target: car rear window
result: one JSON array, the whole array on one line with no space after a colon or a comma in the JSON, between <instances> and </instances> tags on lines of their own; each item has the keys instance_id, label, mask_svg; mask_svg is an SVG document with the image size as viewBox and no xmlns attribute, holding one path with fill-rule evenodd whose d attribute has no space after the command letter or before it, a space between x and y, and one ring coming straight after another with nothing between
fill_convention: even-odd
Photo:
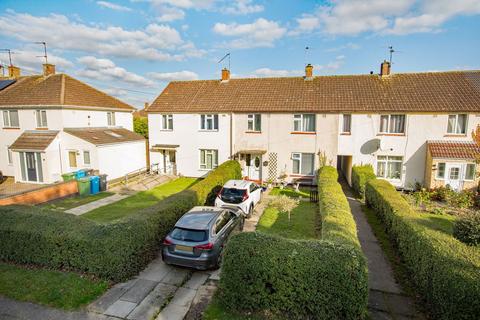
<instances>
[{"instance_id":1,"label":"car rear window","mask_svg":"<svg viewBox=\"0 0 480 320\"><path fill-rule=\"evenodd\" d=\"M173 228L175 229L171 232L170 237L176 240L185 241L197 242L201 242L207 240L207 234L206 230L196 230L180 228Z\"/></svg>"},{"instance_id":2,"label":"car rear window","mask_svg":"<svg viewBox=\"0 0 480 320\"><path fill-rule=\"evenodd\" d=\"M236 204L237 203L241 203L243 200L243 198L247 191L246 189L228 188L223 188L220 195L221 198L224 202Z\"/></svg>"}]
</instances>

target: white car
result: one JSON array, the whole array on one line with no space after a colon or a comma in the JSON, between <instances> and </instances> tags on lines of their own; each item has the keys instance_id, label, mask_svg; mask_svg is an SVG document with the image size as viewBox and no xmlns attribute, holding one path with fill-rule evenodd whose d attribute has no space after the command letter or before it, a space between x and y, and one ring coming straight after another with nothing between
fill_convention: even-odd
<instances>
[{"instance_id":1,"label":"white car","mask_svg":"<svg viewBox=\"0 0 480 320\"><path fill-rule=\"evenodd\" d=\"M215 200L215 207L221 207L227 205L232 205L238 207L244 211L249 218L252 214L255 206L261 200L262 188L254 182L243 180L229 180L222 188L218 194Z\"/></svg>"}]
</instances>

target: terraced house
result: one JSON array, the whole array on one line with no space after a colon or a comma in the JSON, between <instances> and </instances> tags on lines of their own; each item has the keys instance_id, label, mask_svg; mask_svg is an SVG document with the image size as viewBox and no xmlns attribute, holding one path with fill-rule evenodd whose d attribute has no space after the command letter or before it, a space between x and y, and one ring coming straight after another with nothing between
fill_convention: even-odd
<instances>
[{"instance_id":1,"label":"terraced house","mask_svg":"<svg viewBox=\"0 0 480 320\"><path fill-rule=\"evenodd\" d=\"M9 77L0 78L0 108L2 123L0 130L0 170L4 176L14 176L16 182L37 183L51 183L61 180L61 174L84 168L97 169L111 180L146 166L145 138L133 132L133 107L65 74L56 74L54 65L46 64L42 75L20 76L20 69L14 66L9 66Z\"/></svg>"},{"instance_id":2,"label":"terraced house","mask_svg":"<svg viewBox=\"0 0 480 320\"><path fill-rule=\"evenodd\" d=\"M313 67L307 64L304 77L262 78L231 79L229 70L223 69L221 80L178 81L170 83L148 109L151 159L165 168L188 176L200 176L229 158L239 159L246 179L265 180L307 181L312 179L321 162L331 163L342 169L350 182L351 167L356 164L372 164L378 177L387 179L400 188L411 188L417 183L429 186L449 185L456 189L471 188L478 184L474 157L478 149L472 141L470 133L480 122L480 71L461 71L391 74L389 62L383 62L379 74L328 76L313 76ZM448 150L451 144L455 144L462 154L444 152L439 159L427 151L432 144Z\"/></svg>"}]
</instances>

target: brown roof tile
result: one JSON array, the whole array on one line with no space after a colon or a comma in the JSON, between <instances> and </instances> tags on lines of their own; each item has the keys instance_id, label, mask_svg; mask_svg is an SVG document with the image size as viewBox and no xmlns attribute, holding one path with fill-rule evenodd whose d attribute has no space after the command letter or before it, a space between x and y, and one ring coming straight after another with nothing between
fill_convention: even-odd
<instances>
[{"instance_id":1,"label":"brown roof tile","mask_svg":"<svg viewBox=\"0 0 480 320\"><path fill-rule=\"evenodd\" d=\"M171 82L154 102L147 108L147 112L314 112L324 113L333 112L452 112L480 112L480 71L460 71L456 72L442 72L394 74L383 78L373 75L319 76L307 81L300 77L232 79L224 83L219 80L182 81Z\"/></svg>"},{"instance_id":2,"label":"brown roof tile","mask_svg":"<svg viewBox=\"0 0 480 320\"><path fill-rule=\"evenodd\" d=\"M101 145L121 143L127 142L138 141L142 141L146 139L142 136L129 130L122 128L91 127L87 128L65 128L64 131L69 134L70 134L95 145Z\"/></svg>"},{"instance_id":3,"label":"brown roof tile","mask_svg":"<svg viewBox=\"0 0 480 320\"><path fill-rule=\"evenodd\" d=\"M480 155L480 147L473 142L465 141L428 141L427 146L430 153L433 158L452 159L460 159L473 160Z\"/></svg>"},{"instance_id":4,"label":"brown roof tile","mask_svg":"<svg viewBox=\"0 0 480 320\"><path fill-rule=\"evenodd\" d=\"M42 151L46 149L56 137L59 131L50 130L46 131L40 130L27 130L22 133L14 142L9 148L12 150L29 150Z\"/></svg>"},{"instance_id":5,"label":"brown roof tile","mask_svg":"<svg viewBox=\"0 0 480 320\"><path fill-rule=\"evenodd\" d=\"M40 75L20 77L15 83L0 91L0 106L71 106L86 107L109 108L130 111L134 110L133 107L109 95L65 74L57 74L46 77Z\"/></svg>"}]
</instances>

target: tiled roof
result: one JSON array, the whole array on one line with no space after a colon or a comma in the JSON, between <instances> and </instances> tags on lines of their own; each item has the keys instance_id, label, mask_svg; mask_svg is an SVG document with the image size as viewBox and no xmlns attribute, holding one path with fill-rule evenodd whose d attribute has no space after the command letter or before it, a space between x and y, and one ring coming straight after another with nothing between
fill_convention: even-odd
<instances>
[{"instance_id":1,"label":"tiled roof","mask_svg":"<svg viewBox=\"0 0 480 320\"><path fill-rule=\"evenodd\" d=\"M314 112L322 113L339 112L480 112L480 71L460 71L456 72L439 72L394 74L384 77L373 75L319 76L307 81L300 77L231 79L223 82L217 80L180 81L170 83L151 105L147 108L147 112Z\"/></svg>"},{"instance_id":2,"label":"tiled roof","mask_svg":"<svg viewBox=\"0 0 480 320\"><path fill-rule=\"evenodd\" d=\"M22 133L14 142L9 148L12 150L23 150L42 151L46 149L56 137L59 131L49 130L44 131L42 130L27 130Z\"/></svg>"},{"instance_id":3,"label":"tiled roof","mask_svg":"<svg viewBox=\"0 0 480 320\"><path fill-rule=\"evenodd\" d=\"M121 143L127 142L138 141L142 141L146 139L142 136L129 130L122 128L91 127L86 128L66 128L63 130L67 133L86 141L95 145L101 145Z\"/></svg>"},{"instance_id":4,"label":"tiled roof","mask_svg":"<svg viewBox=\"0 0 480 320\"><path fill-rule=\"evenodd\" d=\"M473 160L480 155L480 147L473 142L467 141L428 141L427 146L432 158L453 159L458 159Z\"/></svg>"},{"instance_id":5,"label":"tiled roof","mask_svg":"<svg viewBox=\"0 0 480 320\"><path fill-rule=\"evenodd\" d=\"M135 110L133 107L109 95L65 74L56 74L45 77L42 75L28 76L20 77L17 81L6 88L0 91L0 106L56 106L110 108L129 111Z\"/></svg>"}]
</instances>

